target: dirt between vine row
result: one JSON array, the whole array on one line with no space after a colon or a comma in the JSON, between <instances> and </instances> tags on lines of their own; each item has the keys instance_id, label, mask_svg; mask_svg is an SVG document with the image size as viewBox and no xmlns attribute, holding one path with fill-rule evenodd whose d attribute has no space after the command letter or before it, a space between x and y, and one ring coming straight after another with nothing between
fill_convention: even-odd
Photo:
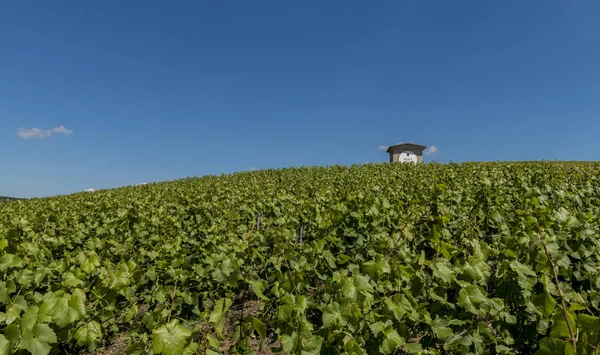
<instances>
[{"instance_id":1,"label":"dirt between vine row","mask_svg":"<svg viewBox=\"0 0 600 355\"><path fill-rule=\"evenodd\" d=\"M254 334L251 337L250 344L256 355L269 355L282 354L281 345L274 332L268 329L266 338L263 343L263 347L260 351L260 338ZM242 308L229 310L226 320L224 331L226 335L225 340L220 341L222 354L230 354L231 347L235 344L231 339L235 327L242 315ZM115 341L110 345L106 347L90 353L92 355L125 355L128 345L128 337L125 332L116 336ZM243 317L252 316L259 317L261 311L260 307L262 302L253 300L244 303L243 312ZM203 350L199 349L196 354L202 354ZM199 343L203 339L197 339Z\"/></svg>"}]
</instances>

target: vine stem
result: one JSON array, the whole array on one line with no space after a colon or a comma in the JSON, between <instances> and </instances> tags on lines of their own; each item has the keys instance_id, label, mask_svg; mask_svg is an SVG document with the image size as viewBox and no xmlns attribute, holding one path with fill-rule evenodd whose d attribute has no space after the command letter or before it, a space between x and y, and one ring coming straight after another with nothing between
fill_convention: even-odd
<instances>
[{"instance_id":1,"label":"vine stem","mask_svg":"<svg viewBox=\"0 0 600 355\"><path fill-rule=\"evenodd\" d=\"M573 331L573 330L568 314L565 299L560 287L557 271L554 263L550 255L545 242L542 237L542 233L538 223L537 227L538 229L538 236L541 243L543 247L548 260L551 266L556 284L557 288L557 292L561 300L561 304L562 308L569 331L573 345L574 351L577 352L577 338ZM598 350L596 348L596 354L598 354Z\"/></svg>"}]
</instances>

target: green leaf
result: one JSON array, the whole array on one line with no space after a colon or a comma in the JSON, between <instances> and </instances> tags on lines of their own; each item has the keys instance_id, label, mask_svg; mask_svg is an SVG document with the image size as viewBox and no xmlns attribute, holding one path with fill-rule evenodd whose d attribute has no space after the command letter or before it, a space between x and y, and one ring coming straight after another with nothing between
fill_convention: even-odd
<instances>
[{"instance_id":1,"label":"green leaf","mask_svg":"<svg viewBox=\"0 0 600 355\"><path fill-rule=\"evenodd\" d=\"M20 267L22 264L22 260L18 256L11 254L4 254L0 259L0 271L4 272L5 271L9 268L13 268Z\"/></svg>"},{"instance_id":2,"label":"green leaf","mask_svg":"<svg viewBox=\"0 0 600 355\"><path fill-rule=\"evenodd\" d=\"M34 326L37 324L38 312L39 308L36 306L30 306L24 313L21 318L21 329L25 330L29 330L32 331Z\"/></svg>"},{"instance_id":3,"label":"green leaf","mask_svg":"<svg viewBox=\"0 0 600 355\"><path fill-rule=\"evenodd\" d=\"M473 285L468 285L459 292L458 302L460 306L464 308L468 311L475 314L479 314L478 306L487 299L478 287Z\"/></svg>"},{"instance_id":4,"label":"green leaf","mask_svg":"<svg viewBox=\"0 0 600 355\"><path fill-rule=\"evenodd\" d=\"M403 347L407 352L412 353L419 353L423 351L422 345L418 343L407 343L403 345Z\"/></svg>"},{"instance_id":5,"label":"green leaf","mask_svg":"<svg viewBox=\"0 0 600 355\"><path fill-rule=\"evenodd\" d=\"M5 335L0 334L0 354L5 355L9 354L11 351L11 345L9 341L3 336Z\"/></svg>"},{"instance_id":6,"label":"green leaf","mask_svg":"<svg viewBox=\"0 0 600 355\"><path fill-rule=\"evenodd\" d=\"M523 276L536 276L536 274L529 266L522 263L516 260L514 260L510 262L510 266L518 275Z\"/></svg>"},{"instance_id":7,"label":"green leaf","mask_svg":"<svg viewBox=\"0 0 600 355\"><path fill-rule=\"evenodd\" d=\"M71 272L67 272L63 274L62 279L62 285L66 287L77 287L84 284L85 283L81 280L75 277L75 275Z\"/></svg>"},{"instance_id":8,"label":"green leaf","mask_svg":"<svg viewBox=\"0 0 600 355\"><path fill-rule=\"evenodd\" d=\"M356 289L354 285L353 280L350 278L346 278L343 283L341 288L340 291L343 297L352 298L350 299L355 299L357 294L356 293Z\"/></svg>"},{"instance_id":9,"label":"green leaf","mask_svg":"<svg viewBox=\"0 0 600 355\"><path fill-rule=\"evenodd\" d=\"M7 246L8 248L8 241L4 239L0 239L0 251L6 248Z\"/></svg>"},{"instance_id":10,"label":"green leaf","mask_svg":"<svg viewBox=\"0 0 600 355\"><path fill-rule=\"evenodd\" d=\"M20 340L21 336L21 332L20 327L15 324L10 324L4 329L4 333L9 341L11 345L11 346L15 344Z\"/></svg>"},{"instance_id":11,"label":"green leaf","mask_svg":"<svg viewBox=\"0 0 600 355\"><path fill-rule=\"evenodd\" d=\"M64 327L75 322L76 321L85 318L86 314L85 303L86 297L82 290L76 288L71 295L65 294L57 299L55 305L50 309L49 313L52 317L52 320L60 327Z\"/></svg>"},{"instance_id":12,"label":"green leaf","mask_svg":"<svg viewBox=\"0 0 600 355\"><path fill-rule=\"evenodd\" d=\"M217 267L212 271L212 276L214 280L220 283L226 282L231 274L234 270L233 266L232 268L231 260L227 258L217 265Z\"/></svg>"},{"instance_id":13,"label":"green leaf","mask_svg":"<svg viewBox=\"0 0 600 355\"><path fill-rule=\"evenodd\" d=\"M182 354L183 355L192 355L196 354L199 347L199 344L195 342L192 342L185 348Z\"/></svg>"},{"instance_id":14,"label":"green leaf","mask_svg":"<svg viewBox=\"0 0 600 355\"><path fill-rule=\"evenodd\" d=\"M370 260L364 263L363 264L363 268L366 273L371 277L375 279L386 273L390 273L390 267L386 258L379 254L378 254L374 260Z\"/></svg>"},{"instance_id":15,"label":"green leaf","mask_svg":"<svg viewBox=\"0 0 600 355\"><path fill-rule=\"evenodd\" d=\"M462 268L463 272L470 277L473 281L483 281L487 280L490 276L490 267L486 262L481 259L477 258L469 259L465 262Z\"/></svg>"},{"instance_id":16,"label":"green leaf","mask_svg":"<svg viewBox=\"0 0 600 355\"><path fill-rule=\"evenodd\" d=\"M112 290L119 291L126 287L130 284L130 275L128 271L120 269L115 272L114 274L110 274L107 280L107 287Z\"/></svg>"},{"instance_id":17,"label":"green leaf","mask_svg":"<svg viewBox=\"0 0 600 355\"><path fill-rule=\"evenodd\" d=\"M581 345L586 344L596 344L596 342L590 341L588 339L588 333L584 332L584 333L579 334L577 342ZM590 349L582 346L577 347L577 354L582 355L586 355L588 354Z\"/></svg>"},{"instance_id":18,"label":"green leaf","mask_svg":"<svg viewBox=\"0 0 600 355\"><path fill-rule=\"evenodd\" d=\"M364 275L356 275L354 278L354 283L355 287L358 292L363 291L365 291L371 293L373 292L373 286L370 284L369 280L370 280L368 276Z\"/></svg>"},{"instance_id":19,"label":"green leaf","mask_svg":"<svg viewBox=\"0 0 600 355\"><path fill-rule=\"evenodd\" d=\"M8 299L8 290L6 286L6 282L0 282L0 303L3 303L7 301Z\"/></svg>"},{"instance_id":20,"label":"green leaf","mask_svg":"<svg viewBox=\"0 0 600 355\"><path fill-rule=\"evenodd\" d=\"M294 350L297 346L298 340L298 336L296 332L294 331L291 335L283 334L280 339L282 346L284 352L289 353L293 352Z\"/></svg>"},{"instance_id":21,"label":"green leaf","mask_svg":"<svg viewBox=\"0 0 600 355\"><path fill-rule=\"evenodd\" d=\"M301 353L301 355L315 355L320 354L321 347L324 339L320 336L311 336L306 343L304 343Z\"/></svg>"},{"instance_id":22,"label":"green leaf","mask_svg":"<svg viewBox=\"0 0 600 355\"><path fill-rule=\"evenodd\" d=\"M336 268L337 270L336 260L335 258L329 250L327 250L323 252L323 256L330 267L335 270Z\"/></svg>"},{"instance_id":23,"label":"green leaf","mask_svg":"<svg viewBox=\"0 0 600 355\"><path fill-rule=\"evenodd\" d=\"M455 336L447 340L446 341L443 347L445 350L460 349L466 347L470 347L473 343L472 339L474 338L470 335L461 335L461 333L457 334L455 334Z\"/></svg>"},{"instance_id":24,"label":"green leaf","mask_svg":"<svg viewBox=\"0 0 600 355\"><path fill-rule=\"evenodd\" d=\"M343 349L347 351L343 354L359 355L364 353L364 351L353 337L347 334L344 338L344 342Z\"/></svg>"},{"instance_id":25,"label":"green leaf","mask_svg":"<svg viewBox=\"0 0 600 355\"><path fill-rule=\"evenodd\" d=\"M369 324L369 327L371 330L374 336L377 337L379 333L382 333L386 326L385 324L380 321L377 321L379 322Z\"/></svg>"},{"instance_id":26,"label":"green leaf","mask_svg":"<svg viewBox=\"0 0 600 355\"><path fill-rule=\"evenodd\" d=\"M388 354L395 353L402 344L404 344L404 339L398 334L396 330L391 330L386 336L381 345L380 349L383 353Z\"/></svg>"},{"instance_id":27,"label":"green leaf","mask_svg":"<svg viewBox=\"0 0 600 355\"><path fill-rule=\"evenodd\" d=\"M533 302L536 307L544 316L549 317L553 314L557 302L548 292L543 292L535 298Z\"/></svg>"},{"instance_id":28,"label":"green leaf","mask_svg":"<svg viewBox=\"0 0 600 355\"><path fill-rule=\"evenodd\" d=\"M10 324L16 320L20 316L21 312L27 309L27 303L24 297L20 295L16 297L14 301L10 306L6 312L6 321L5 319L6 324Z\"/></svg>"},{"instance_id":29,"label":"green leaf","mask_svg":"<svg viewBox=\"0 0 600 355\"><path fill-rule=\"evenodd\" d=\"M78 328L74 335L75 340L76 339L79 346L88 346L102 338L102 330L101 326L98 322L94 321L90 321L85 323L84 325Z\"/></svg>"},{"instance_id":30,"label":"green leaf","mask_svg":"<svg viewBox=\"0 0 600 355\"><path fill-rule=\"evenodd\" d=\"M167 355L180 355L183 353L187 340L192 334L189 330L178 324L177 320L172 320L172 321L164 325L153 331L152 346L153 353L161 353Z\"/></svg>"},{"instance_id":31,"label":"green leaf","mask_svg":"<svg viewBox=\"0 0 600 355\"><path fill-rule=\"evenodd\" d=\"M390 299L391 298L386 298L384 302L385 304L387 309L393 313L396 320L401 321L406 312L405 308L403 307L404 305L399 302L395 303L394 300Z\"/></svg>"},{"instance_id":32,"label":"green leaf","mask_svg":"<svg viewBox=\"0 0 600 355\"><path fill-rule=\"evenodd\" d=\"M72 293L70 298L69 301L69 308L73 310L79 315L84 318L86 314L85 303L86 299L86 295L85 294L81 289L75 289Z\"/></svg>"},{"instance_id":33,"label":"green leaf","mask_svg":"<svg viewBox=\"0 0 600 355\"><path fill-rule=\"evenodd\" d=\"M209 317L209 321L214 324L215 330L218 334L222 336L222 332L225 324L226 315L229 309L232 304L231 300L227 298L220 298L215 304L214 308Z\"/></svg>"},{"instance_id":34,"label":"green leaf","mask_svg":"<svg viewBox=\"0 0 600 355\"><path fill-rule=\"evenodd\" d=\"M445 322L441 319L441 318L437 317L433 321L431 325L432 330L434 334L435 334L437 338L444 340L453 336L454 336L454 333L452 329L446 326Z\"/></svg>"},{"instance_id":35,"label":"green leaf","mask_svg":"<svg viewBox=\"0 0 600 355\"><path fill-rule=\"evenodd\" d=\"M266 327L264 323L259 319L255 317L252 317L252 324L255 330L258 332L261 342L266 338Z\"/></svg>"},{"instance_id":36,"label":"green leaf","mask_svg":"<svg viewBox=\"0 0 600 355\"><path fill-rule=\"evenodd\" d=\"M440 279L447 283L451 283L454 278L455 278L455 274L454 271L447 266L446 262L444 262L440 261L436 263L431 265L432 271L433 269L433 274L435 277Z\"/></svg>"},{"instance_id":37,"label":"green leaf","mask_svg":"<svg viewBox=\"0 0 600 355\"><path fill-rule=\"evenodd\" d=\"M95 252L91 252L90 255L87 255L81 254L78 261L82 271L88 274L92 273L95 269L101 265L97 255Z\"/></svg>"},{"instance_id":38,"label":"green leaf","mask_svg":"<svg viewBox=\"0 0 600 355\"><path fill-rule=\"evenodd\" d=\"M561 337L565 338L569 338L571 337L568 324L565 318L564 312L560 311L562 312L557 312L553 318L553 322L550 334L551 337L561 338ZM567 312L569 318L569 322L571 326L574 333L576 328L576 324L575 317L570 313L572 312Z\"/></svg>"},{"instance_id":39,"label":"green leaf","mask_svg":"<svg viewBox=\"0 0 600 355\"><path fill-rule=\"evenodd\" d=\"M260 281L249 281L250 285L251 285L252 289L257 296L258 297L263 300L268 301L269 301L269 298L265 296L263 292L265 288L264 284Z\"/></svg>"},{"instance_id":40,"label":"green leaf","mask_svg":"<svg viewBox=\"0 0 600 355\"><path fill-rule=\"evenodd\" d=\"M209 334L206 335L206 336L208 340L210 346L216 349L220 349L221 346L219 341L215 338Z\"/></svg>"},{"instance_id":41,"label":"green leaf","mask_svg":"<svg viewBox=\"0 0 600 355\"><path fill-rule=\"evenodd\" d=\"M41 341L44 341L49 343L52 344L57 342L57 338L56 335L53 330L52 330L48 324L38 324L34 326L33 331L34 336Z\"/></svg>"},{"instance_id":42,"label":"green leaf","mask_svg":"<svg viewBox=\"0 0 600 355\"><path fill-rule=\"evenodd\" d=\"M341 318L341 313L340 306L337 302L333 302L333 303L327 305L324 310L322 318L323 320L323 326L328 327L335 323L337 323Z\"/></svg>"},{"instance_id":43,"label":"green leaf","mask_svg":"<svg viewBox=\"0 0 600 355\"><path fill-rule=\"evenodd\" d=\"M57 337L53 330L46 324L36 324L32 330L27 329L23 329L20 346L23 349L30 351L32 355L46 355L50 352L52 344L57 342Z\"/></svg>"},{"instance_id":44,"label":"green leaf","mask_svg":"<svg viewBox=\"0 0 600 355\"><path fill-rule=\"evenodd\" d=\"M577 325L584 333L589 339L590 342L595 343L600 336L600 317L593 316L586 314L581 313L577 315Z\"/></svg>"},{"instance_id":45,"label":"green leaf","mask_svg":"<svg viewBox=\"0 0 600 355\"><path fill-rule=\"evenodd\" d=\"M299 314L304 314L306 310L307 306L307 300L306 296L302 295L298 295L296 298L296 302L294 308Z\"/></svg>"},{"instance_id":46,"label":"green leaf","mask_svg":"<svg viewBox=\"0 0 600 355\"><path fill-rule=\"evenodd\" d=\"M555 211L553 215L554 219L558 222L563 222L567 220L569 216L569 212L563 207L562 206L559 210Z\"/></svg>"},{"instance_id":47,"label":"green leaf","mask_svg":"<svg viewBox=\"0 0 600 355\"><path fill-rule=\"evenodd\" d=\"M592 329L600 332L600 317L593 316L586 314L581 313L577 315L577 320L578 324L582 326L583 328Z\"/></svg>"},{"instance_id":48,"label":"green leaf","mask_svg":"<svg viewBox=\"0 0 600 355\"><path fill-rule=\"evenodd\" d=\"M576 355L577 353L572 342L571 343L570 341L565 343L564 354L565 355ZM584 346L582 343L580 346Z\"/></svg>"}]
</instances>

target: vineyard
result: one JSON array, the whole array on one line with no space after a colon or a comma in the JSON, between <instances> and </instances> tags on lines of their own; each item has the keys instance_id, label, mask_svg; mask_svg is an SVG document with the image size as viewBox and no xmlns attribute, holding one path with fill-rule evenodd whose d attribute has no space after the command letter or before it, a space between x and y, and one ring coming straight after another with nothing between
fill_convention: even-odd
<instances>
[{"instance_id":1,"label":"vineyard","mask_svg":"<svg viewBox=\"0 0 600 355\"><path fill-rule=\"evenodd\" d=\"M391 164L278 169L195 178L24 201L0 203L0 354L228 354L599 354L600 344L600 163L533 162L529 163Z\"/></svg>"}]
</instances>

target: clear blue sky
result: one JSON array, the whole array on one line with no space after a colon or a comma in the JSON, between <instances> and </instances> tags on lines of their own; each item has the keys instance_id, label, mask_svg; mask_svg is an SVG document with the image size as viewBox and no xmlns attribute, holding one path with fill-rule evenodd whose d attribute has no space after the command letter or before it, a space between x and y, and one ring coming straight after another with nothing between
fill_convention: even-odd
<instances>
[{"instance_id":1,"label":"clear blue sky","mask_svg":"<svg viewBox=\"0 0 600 355\"><path fill-rule=\"evenodd\" d=\"M600 4L599 0L437 1L14 1L1 4L0 18L0 195L29 197L42 196L194 176L276 167L381 162L389 159L380 147L406 140L438 148L425 161L564 160L597 160L600 156Z\"/></svg>"}]
</instances>

